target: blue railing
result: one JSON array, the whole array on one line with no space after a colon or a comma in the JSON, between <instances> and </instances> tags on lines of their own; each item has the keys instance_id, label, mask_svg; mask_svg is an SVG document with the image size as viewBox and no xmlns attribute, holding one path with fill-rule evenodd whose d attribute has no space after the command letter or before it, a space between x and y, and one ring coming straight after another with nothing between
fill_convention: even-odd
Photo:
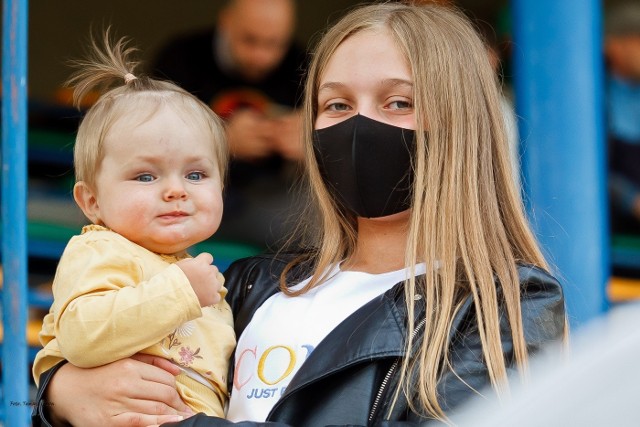
<instances>
[{"instance_id":1,"label":"blue railing","mask_svg":"<svg viewBox=\"0 0 640 427\"><path fill-rule=\"evenodd\" d=\"M2 314L4 329L4 342L2 348L2 418L6 426L17 427L29 425L28 360L26 337L27 309L26 205L27 189L26 159L27 113L27 38L28 0L3 0L2 80L2 178L1 193L3 281L2 302Z\"/></svg>"}]
</instances>

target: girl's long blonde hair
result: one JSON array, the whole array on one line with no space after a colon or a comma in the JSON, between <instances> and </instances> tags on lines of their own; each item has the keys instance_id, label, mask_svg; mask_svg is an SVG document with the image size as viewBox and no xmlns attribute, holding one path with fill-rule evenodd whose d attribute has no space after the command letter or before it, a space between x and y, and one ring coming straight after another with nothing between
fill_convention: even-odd
<instances>
[{"instance_id":1,"label":"girl's long blonde hair","mask_svg":"<svg viewBox=\"0 0 640 427\"><path fill-rule=\"evenodd\" d=\"M228 160L227 141L222 120L204 103L172 82L156 80L143 75L134 74L138 63L133 58L136 49L129 47L128 39L123 38L113 41L108 28L99 43L93 36L89 42L89 50L86 59L73 61L71 65L77 70L65 84L74 88L73 99L76 106L80 107L84 98L93 91L101 94L95 104L88 109L79 127L74 148L74 163L77 181L84 181L93 188L104 153L104 141L111 128L123 119L137 120L141 123L152 116L157 110L164 106L170 106L188 125L198 127L211 135L211 145L218 163L221 182L224 182Z\"/></svg>"},{"instance_id":2,"label":"girl's long blonde hair","mask_svg":"<svg viewBox=\"0 0 640 427\"><path fill-rule=\"evenodd\" d=\"M417 147L414 164L415 179L405 262L412 272L419 261L428 265L424 280L417 280L412 273L405 287L409 331L424 321L424 331L414 339L410 334L406 343L407 355L402 366L399 393L404 393L415 411L444 420L445 415L438 401L437 384L440 376L449 365L449 334L454 316L465 299L472 298L477 316L477 326L491 383L498 393L506 392L506 366L501 345L499 312L504 307L512 335L515 361L523 372L527 362L527 352L523 332L517 263L528 263L547 269L547 265L526 220L520 194L513 181L497 78L490 65L486 48L468 19L454 9L433 4L415 5L395 3L381 3L355 8L328 30L316 48L308 71L304 108L304 134L309 183L320 223L312 240L314 272L311 282L303 292L323 282L327 267L353 255L357 237L356 219L338 208L321 179L312 149L312 134L317 113L317 95L319 83L329 59L341 43L353 34L372 28L384 28L389 32L409 64L413 78ZM425 298L425 319L415 319L413 302L418 294ZM287 292L284 274L280 286Z\"/></svg>"}]
</instances>

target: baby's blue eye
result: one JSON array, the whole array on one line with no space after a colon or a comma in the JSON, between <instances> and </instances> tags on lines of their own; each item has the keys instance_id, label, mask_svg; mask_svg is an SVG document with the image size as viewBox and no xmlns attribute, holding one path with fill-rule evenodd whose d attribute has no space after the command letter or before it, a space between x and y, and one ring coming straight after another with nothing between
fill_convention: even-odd
<instances>
[{"instance_id":1,"label":"baby's blue eye","mask_svg":"<svg viewBox=\"0 0 640 427\"><path fill-rule=\"evenodd\" d=\"M151 174L142 174L140 175L139 175L135 178L137 181L144 182L151 182L155 179L154 178Z\"/></svg>"},{"instance_id":2,"label":"baby's blue eye","mask_svg":"<svg viewBox=\"0 0 640 427\"><path fill-rule=\"evenodd\" d=\"M192 172L188 174L187 173L186 178L189 180L196 181L200 180L204 178L204 174L201 172Z\"/></svg>"}]
</instances>

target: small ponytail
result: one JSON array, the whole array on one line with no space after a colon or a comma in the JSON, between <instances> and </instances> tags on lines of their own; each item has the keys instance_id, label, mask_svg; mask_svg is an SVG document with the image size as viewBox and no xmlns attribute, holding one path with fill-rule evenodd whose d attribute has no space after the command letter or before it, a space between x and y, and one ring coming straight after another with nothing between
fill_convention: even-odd
<instances>
[{"instance_id":1,"label":"small ponytail","mask_svg":"<svg viewBox=\"0 0 640 427\"><path fill-rule=\"evenodd\" d=\"M123 37L115 41L112 38L111 28L109 26L104 33L100 42L91 36L89 42L89 51L85 59L71 61L71 66L78 70L66 81L65 86L74 87L73 98L73 105L80 108L83 99L90 93L96 91L103 94L116 87L125 85L130 86L131 82L138 79L134 72L139 62L132 59L133 55L138 49L129 46L129 39Z\"/></svg>"}]
</instances>

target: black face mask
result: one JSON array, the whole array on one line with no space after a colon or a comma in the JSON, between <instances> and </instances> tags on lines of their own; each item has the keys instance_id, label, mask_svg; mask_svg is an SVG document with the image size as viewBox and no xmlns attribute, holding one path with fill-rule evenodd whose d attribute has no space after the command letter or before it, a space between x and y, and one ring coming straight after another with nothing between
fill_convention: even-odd
<instances>
[{"instance_id":1,"label":"black face mask","mask_svg":"<svg viewBox=\"0 0 640 427\"><path fill-rule=\"evenodd\" d=\"M411 191L413 180L412 158L415 152L415 131L386 124L358 114L353 117L335 125L314 131L313 139L314 151L321 175L328 189L340 205L360 217L373 218L391 215L408 209L411 205Z\"/></svg>"}]
</instances>

